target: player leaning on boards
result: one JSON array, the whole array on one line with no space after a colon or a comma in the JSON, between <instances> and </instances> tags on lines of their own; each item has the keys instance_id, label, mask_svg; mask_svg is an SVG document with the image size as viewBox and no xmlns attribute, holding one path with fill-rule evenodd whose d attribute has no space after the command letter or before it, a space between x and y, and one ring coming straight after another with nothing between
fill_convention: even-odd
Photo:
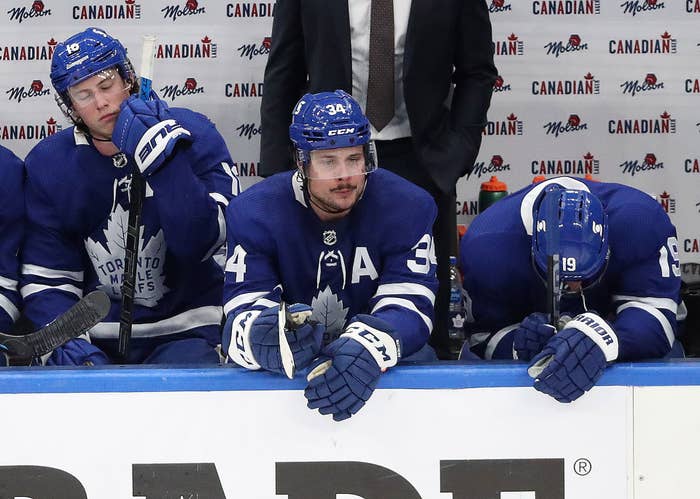
<instances>
[{"instance_id":1,"label":"player leaning on boards","mask_svg":"<svg viewBox=\"0 0 700 499\"><path fill-rule=\"evenodd\" d=\"M296 149L297 171L276 174L249 188L231 202L227 210L227 257L223 307L227 316L223 344L231 360L246 368L284 372L280 348L280 301L295 304L289 307L289 320L282 318L284 330L296 368L311 367L305 392L309 407L340 421L355 414L372 394L381 373L403 358L424 348L432 327L434 294L437 286L431 229L437 211L434 202L426 192L390 172L377 168L375 155L371 146L369 124L356 101L344 91L305 94L295 107L289 134ZM401 207L410 207L410 217Z\"/></svg>"},{"instance_id":2,"label":"player leaning on boards","mask_svg":"<svg viewBox=\"0 0 700 499\"><path fill-rule=\"evenodd\" d=\"M680 285L680 276L676 231L666 214L655 200L647 194L626 185L560 177L527 187L492 205L474 220L461 242L460 261L470 316L466 325L472 350L487 359L518 359L530 362L529 373L535 379L534 387L562 402L572 402L593 386L610 362L657 358L667 355L674 345ZM546 286L547 256L559 254L560 284L554 291L560 291L561 330L556 333L551 320L545 313L547 294Z\"/></svg>"},{"instance_id":3,"label":"player leaning on boards","mask_svg":"<svg viewBox=\"0 0 700 499\"><path fill-rule=\"evenodd\" d=\"M186 109L170 108L153 94L150 101L137 100L138 84L123 44L100 29L89 28L56 45L52 61L51 78L59 106L75 125L43 140L26 157L26 202L28 223L22 270L21 292L25 302L26 315L39 327L51 321L86 293L96 288L106 291L113 303L109 315L83 338L72 340L54 351L46 363L61 364L219 362L215 347L220 341L222 270L212 257L225 240L224 209L239 187L231 168L232 161L222 138L207 117ZM147 181L143 210L131 349L127 360L117 357L118 324L129 201L129 183L137 166Z\"/></svg>"}]
</instances>

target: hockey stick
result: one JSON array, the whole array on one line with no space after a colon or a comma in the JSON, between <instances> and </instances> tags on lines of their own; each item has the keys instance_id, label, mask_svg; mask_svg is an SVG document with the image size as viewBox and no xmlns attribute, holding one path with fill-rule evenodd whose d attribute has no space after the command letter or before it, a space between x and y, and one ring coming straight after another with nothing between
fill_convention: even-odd
<instances>
[{"instance_id":1,"label":"hockey stick","mask_svg":"<svg viewBox=\"0 0 700 499\"><path fill-rule=\"evenodd\" d=\"M557 253L547 255L547 312L550 324L554 326L557 330L559 329L561 289L560 272L560 255Z\"/></svg>"},{"instance_id":2,"label":"hockey stick","mask_svg":"<svg viewBox=\"0 0 700 499\"><path fill-rule=\"evenodd\" d=\"M286 337L287 312L287 308L284 301L280 301L278 316L278 328L281 359L284 371L286 375L289 379L293 379L295 372L295 364L293 355Z\"/></svg>"},{"instance_id":3,"label":"hockey stick","mask_svg":"<svg viewBox=\"0 0 700 499\"><path fill-rule=\"evenodd\" d=\"M146 185L143 176L134 165L129 192L130 201L123 277L119 332L119 354L122 358L126 358L128 354L133 322L133 310L137 273L141 218ZM143 40L140 75L139 99L149 100L151 91L155 53L155 35L145 35Z\"/></svg>"},{"instance_id":4,"label":"hockey stick","mask_svg":"<svg viewBox=\"0 0 700 499\"><path fill-rule=\"evenodd\" d=\"M7 355L15 359L30 359L44 355L62 345L69 340L81 335L101 321L108 314L111 304L109 297L102 291L96 290L87 295L52 322L38 331L21 336L0 333L0 345Z\"/></svg>"}]
</instances>

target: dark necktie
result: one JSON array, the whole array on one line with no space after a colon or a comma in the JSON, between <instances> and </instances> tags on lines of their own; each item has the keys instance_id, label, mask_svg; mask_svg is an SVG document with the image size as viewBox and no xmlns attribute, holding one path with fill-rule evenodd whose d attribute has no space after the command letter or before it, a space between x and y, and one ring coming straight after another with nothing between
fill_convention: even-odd
<instances>
[{"instance_id":1,"label":"dark necktie","mask_svg":"<svg viewBox=\"0 0 700 499\"><path fill-rule=\"evenodd\" d=\"M394 115L394 25L393 0L371 0L371 14L369 60L369 74L367 92L367 117L374 127L379 131L384 128Z\"/></svg>"}]
</instances>

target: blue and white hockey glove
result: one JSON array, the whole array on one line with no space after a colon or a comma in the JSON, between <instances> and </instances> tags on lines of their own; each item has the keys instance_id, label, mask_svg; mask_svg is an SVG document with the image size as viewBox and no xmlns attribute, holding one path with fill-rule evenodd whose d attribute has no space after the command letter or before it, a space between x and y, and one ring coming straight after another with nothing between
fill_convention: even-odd
<instances>
[{"instance_id":1,"label":"blue and white hockey glove","mask_svg":"<svg viewBox=\"0 0 700 499\"><path fill-rule=\"evenodd\" d=\"M191 142L193 139L189 131L181 126L171 115L166 102L160 99L152 92L150 101L143 101L136 96L132 96L121 104L121 109L113 131L112 142L123 152L133 157L139 169L144 176L148 176L154 173L165 161L169 157L178 141L183 140Z\"/></svg>"},{"instance_id":2,"label":"blue and white hockey glove","mask_svg":"<svg viewBox=\"0 0 700 499\"><path fill-rule=\"evenodd\" d=\"M73 366L84 366L109 364L110 362L108 358L104 352L84 339L80 338L73 338L53 351L46 361L44 365Z\"/></svg>"},{"instance_id":3,"label":"blue and white hockey glove","mask_svg":"<svg viewBox=\"0 0 700 499\"><path fill-rule=\"evenodd\" d=\"M224 328L223 345L232 361L244 367L255 370L260 368L285 375L280 351L279 334L279 305L261 311L249 311L228 318ZM287 308L286 337L297 368L305 368L320 352L325 327L309 320L312 310L307 304L293 304Z\"/></svg>"},{"instance_id":4,"label":"blue and white hockey glove","mask_svg":"<svg viewBox=\"0 0 700 499\"><path fill-rule=\"evenodd\" d=\"M401 356L400 342L391 326L384 321L370 315L358 314L353 318L343 334L324 348L321 355L314 363L307 377L308 384L304 394L308 401L307 406L311 409L318 409L321 414L332 414L334 421L341 421L350 417L361 409L372 394L382 372L396 364Z\"/></svg>"},{"instance_id":5,"label":"blue and white hockey glove","mask_svg":"<svg viewBox=\"0 0 700 499\"><path fill-rule=\"evenodd\" d=\"M589 311L575 317L557 334L550 339L541 352L532 359L528 372L531 377L535 378L534 387L538 390L551 396L560 402L567 403L574 401L595 385L609 362L617 360L619 341L611 326L599 316Z\"/></svg>"},{"instance_id":6,"label":"blue and white hockey glove","mask_svg":"<svg viewBox=\"0 0 700 499\"><path fill-rule=\"evenodd\" d=\"M513 345L514 357L520 360L529 361L537 354L539 353L556 331L555 327L548 323L548 316L540 312L536 312L527 316L513 332Z\"/></svg>"}]
</instances>

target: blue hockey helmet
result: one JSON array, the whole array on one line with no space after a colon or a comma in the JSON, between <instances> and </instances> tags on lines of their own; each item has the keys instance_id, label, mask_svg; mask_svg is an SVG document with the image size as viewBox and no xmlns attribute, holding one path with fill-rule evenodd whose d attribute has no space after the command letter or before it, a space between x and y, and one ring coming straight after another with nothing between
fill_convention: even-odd
<instances>
[{"instance_id":1,"label":"blue hockey helmet","mask_svg":"<svg viewBox=\"0 0 700 499\"><path fill-rule=\"evenodd\" d=\"M333 92L324 92L313 94L306 94L299 100L294 109L292 117L292 122L289 128L290 138L296 149L296 161L301 173L306 173L302 170L310 163L310 152L316 150L341 148L362 145L365 153L365 174L376 169L376 153L370 138L370 125L357 101L343 90L337 90Z\"/></svg>"},{"instance_id":2,"label":"blue hockey helmet","mask_svg":"<svg viewBox=\"0 0 700 499\"><path fill-rule=\"evenodd\" d=\"M53 53L50 76L59 105L69 117L75 121L75 117L72 112L72 106L68 93L69 88L107 69L116 67L122 78L132 86L132 94L138 90L134 69L127 56L127 50L119 41L100 29L91 27L70 37L63 42L58 43Z\"/></svg>"},{"instance_id":3,"label":"blue hockey helmet","mask_svg":"<svg viewBox=\"0 0 700 499\"><path fill-rule=\"evenodd\" d=\"M556 184L546 188L533 207L533 222L532 255L537 268L541 275L546 275L548 255L558 253L560 257L560 276L562 281L583 281L585 285L595 282L604 272L609 257L607 216L599 199L589 191L565 189Z\"/></svg>"}]
</instances>

